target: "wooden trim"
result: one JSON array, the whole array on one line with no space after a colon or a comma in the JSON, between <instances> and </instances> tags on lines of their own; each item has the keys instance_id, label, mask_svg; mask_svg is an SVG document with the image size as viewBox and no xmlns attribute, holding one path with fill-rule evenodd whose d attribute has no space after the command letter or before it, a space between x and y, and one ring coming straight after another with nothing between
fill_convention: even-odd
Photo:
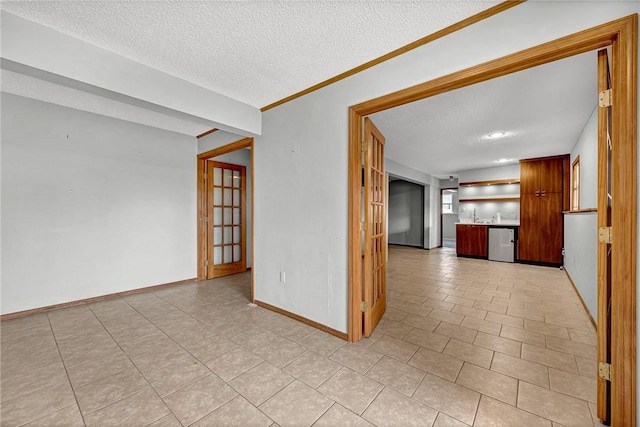
<instances>
[{"instance_id":1,"label":"wooden trim","mask_svg":"<svg viewBox=\"0 0 640 427\"><path fill-rule=\"evenodd\" d=\"M459 203L478 202L503 202L520 201L520 197L505 197L499 198L481 198L463 199L459 199L458 201Z\"/></svg>"},{"instance_id":2,"label":"wooden trim","mask_svg":"<svg viewBox=\"0 0 640 427\"><path fill-rule=\"evenodd\" d=\"M520 178L519 178L510 179L494 180L480 181L468 182L460 183L459 186L478 186L493 185L516 184L520 184Z\"/></svg>"},{"instance_id":3,"label":"wooden trim","mask_svg":"<svg viewBox=\"0 0 640 427\"><path fill-rule=\"evenodd\" d=\"M565 211L572 209L571 200L571 171L569 161L570 163L570 154L566 154L563 158L562 162L563 166L563 194L562 201L563 205L562 210Z\"/></svg>"},{"instance_id":4,"label":"wooden trim","mask_svg":"<svg viewBox=\"0 0 640 427\"><path fill-rule=\"evenodd\" d=\"M363 328L363 320L360 308L360 303L362 299L362 264L364 257L361 246L361 236L360 232L361 208L362 162L360 141L362 140L361 117L351 106L349 110L349 159L348 166L349 188L349 214L348 271L348 337L350 342L357 342L362 338Z\"/></svg>"},{"instance_id":5,"label":"wooden trim","mask_svg":"<svg viewBox=\"0 0 640 427\"><path fill-rule=\"evenodd\" d=\"M565 267L564 270L572 286L590 321L595 330L597 330L597 323L593 317L592 316L586 304L578 290L568 271L567 271Z\"/></svg>"},{"instance_id":6,"label":"wooden trim","mask_svg":"<svg viewBox=\"0 0 640 427\"><path fill-rule=\"evenodd\" d=\"M636 290L637 186L637 162L636 158L637 132L637 28L638 15L634 14L500 58L349 107L349 160L348 164L349 190L349 264L348 268L349 298L349 339L357 342L361 337L361 318L358 305L362 289L361 274L359 221L360 217L360 122L364 116L495 78L608 46L612 46L615 69L612 77L615 85L613 100L616 116L613 125L613 133L621 145L615 150L614 193L614 229L619 231L613 241L614 252L621 255L614 259L613 277L618 289L612 295L612 314L614 345L612 349L614 366L613 373L612 426L634 426L636 422Z\"/></svg>"},{"instance_id":7,"label":"wooden trim","mask_svg":"<svg viewBox=\"0 0 640 427\"><path fill-rule=\"evenodd\" d=\"M593 213L597 213L599 209L595 208L585 208L584 209L565 211L563 211L563 214L578 214Z\"/></svg>"},{"instance_id":8,"label":"wooden trim","mask_svg":"<svg viewBox=\"0 0 640 427\"><path fill-rule=\"evenodd\" d=\"M8 320L31 315L39 314L55 310L73 307L75 306L89 304L106 300L158 290L197 282L197 278L192 278L179 281L156 285L108 294L100 296L88 298L57 304L27 310L4 314L0 315L0 321Z\"/></svg>"},{"instance_id":9,"label":"wooden trim","mask_svg":"<svg viewBox=\"0 0 640 427\"><path fill-rule=\"evenodd\" d=\"M363 64L294 94L275 102L261 108L262 113L266 111L293 100L349 77L374 66L403 54L476 23L523 3L526 0L507 0L497 5L478 13L438 31L377 58Z\"/></svg>"},{"instance_id":10,"label":"wooden trim","mask_svg":"<svg viewBox=\"0 0 640 427\"><path fill-rule=\"evenodd\" d=\"M208 151L200 154L196 157L199 159L207 159L215 157L245 148L252 147L253 143L253 138L249 137L240 140Z\"/></svg>"},{"instance_id":11,"label":"wooden trim","mask_svg":"<svg viewBox=\"0 0 640 427\"><path fill-rule=\"evenodd\" d=\"M205 224L204 216L206 212L206 206L207 190L206 179L204 179L204 175L207 171L207 160L198 158L197 160L197 215L196 219L197 223L197 280L206 280L207 276L207 269L204 262L207 258L207 228Z\"/></svg>"},{"instance_id":12,"label":"wooden trim","mask_svg":"<svg viewBox=\"0 0 640 427\"><path fill-rule=\"evenodd\" d=\"M251 223L252 227L251 232L252 243L251 252L252 256L251 261L251 266L247 269L252 271L251 278L250 300L253 302L255 301L255 295L256 275L252 273L255 266L256 259L255 254L255 229L256 231L255 222L255 196L254 198L255 190L255 170L254 166L255 162L255 151L252 139L251 148L251 195L250 193L251 201Z\"/></svg>"},{"instance_id":13,"label":"wooden trim","mask_svg":"<svg viewBox=\"0 0 640 427\"><path fill-rule=\"evenodd\" d=\"M220 129L214 128L211 129L196 136L197 139L199 139L206 136L219 130Z\"/></svg>"},{"instance_id":14,"label":"wooden trim","mask_svg":"<svg viewBox=\"0 0 640 427\"><path fill-rule=\"evenodd\" d=\"M534 158L522 159L519 161L520 163L533 162L551 160L559 159L563 159L564 160L566 156L570 156L568 154L564 154L562 155L557 155L540 157Z\"/></svg>"},{"instance_id":15,"label":"wooden trim","mask_svg":"<svg viewBox=\"0 0 640 427\"><path fill-rule=\"evenodd\" d=\"M638 14L624 20L619 21L612 47L612 83L614 116L612 123L612 132L616 145L613 150L612 225L615 235L612 244L613 255L611 300L612 368L611 390L612 394L612 426L632 426L636 424L636 345L637 227L637 148L638 140L637 127L638 113L637 109L638 59Z\"/></svg>"},{"instance_id":16,"label":"wooden trim","mask_svg":"<svg viewBox=\"0 0 640 427\"><path fill-rule=\"evenodd\" d=\"M360 116L368 115L436 95L541 65L600 48L611 44L613 38L617 37L618 28L632 18L628 17L605 24L503 57L444 76L355 105L351 107Z\"/></svg>"},{"instance_id":17,"label":"wooden trim","mask_svg":"<svg viewBox=\"0 0 640 427\"><path fill-rule=\"evenodd\" d=\"M581 176L580 159L580 155L578 155L571 164L570 172L568 172L569 176L570 186L569 190L570 196L570 202L569 206L572 211L576 210L580 210L580 192ZM576 178L576 176L576 167L577 165L578 173ZM577 179L577 185L575 184Z\"/></svg>"},{"instance_id":18,"label":"wooden trim","mask_svg":"<svg viewBox=\"0 0 640 427\"><path fill-rule=\"evenodd\" d=\"M312 327L328 333L346 341L348 340L348 335L344 333L304 317L285 310L271 305L258 300L254 300L255 304L261 307L274 312L288 317Z\"/></svg>"}]
</instances>

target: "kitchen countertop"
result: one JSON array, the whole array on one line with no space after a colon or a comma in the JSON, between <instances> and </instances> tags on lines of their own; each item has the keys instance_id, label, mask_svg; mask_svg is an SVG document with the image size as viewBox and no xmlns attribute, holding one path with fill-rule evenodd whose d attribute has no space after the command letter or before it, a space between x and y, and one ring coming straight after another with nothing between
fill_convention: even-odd
<instances>
[{"instance_id":1,"label":"kitchen countertop","mask_svg":"<svg viewBox=\"0 0 640 427\"><path fill-rule=\"evenodd\" d=\"M485 223L479 222L481 223L463 222L457 222L454 224L459 225L472 225L481 226L502 227L518 227L520 226L520 222L511 220L512 221L504 221L504 220L499 223Z\"/></svg>"}]
</instances>

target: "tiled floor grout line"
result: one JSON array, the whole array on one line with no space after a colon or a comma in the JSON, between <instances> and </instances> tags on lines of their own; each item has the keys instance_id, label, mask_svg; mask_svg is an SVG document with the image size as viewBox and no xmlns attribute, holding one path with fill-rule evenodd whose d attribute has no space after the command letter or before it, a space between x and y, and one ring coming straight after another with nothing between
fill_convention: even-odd
<instances>
[{"instance_id":1,"label":"tiled floor grout line","mask_svg":"<svg viewBox=\"0 0 640 427\"><path fill-rule=\"evenodd\" d=\"M124 351L119 342L115 339L111 333L104 324L98 315L92 310L91 306L87 307L105 330L109 335L114 342L131 363L131 364L146 382L148 386L163 403L174 417L178 419L176 415L171 409L165 402L158 392L149 381L145 375L144 375L133 361L128 353ZM87 414L93 413L108 407L116 404L121 401L144 391L144 388L129 395L123 396L119 399L101 408L96 409L92 411ZM176 344L178 345L190 355L193 357L194 356L176 342L156 325L154 325L157 329L164 334ZM150 320L146 318L143 314L139 312L126 301L119 297L121 301L125 302L127 304L145 319L153 324ZM84 421L84 412L78 404L79 409ZM103 380L99 379L83 385L84 386ZM161 417L155 420L151 424L155 422L169 414L166 414ZM150 371L149 373L156 372L154 371ZM197 380L190 383L196 382ZM74 393L75 395L75 388Z\"/></svg>"},{"instance_id":2,"label":"tiled floor grout line","mask_svg":"<svg viewBox=\"0 0 640 427\"><path fill-rule=\"evenodd\" d=\"M67 367L61 352L53 325L51 323L51 319L47 312L47 318L49 325L51 329L51 333L56 344L56 347L65 372L66 377L74 397L75 402L81 415L83 424L86 426L86 422L84 416L84 415L80 409L80 407L75 388L74 388L69 375Z\"/></svg>"}]
</instances>

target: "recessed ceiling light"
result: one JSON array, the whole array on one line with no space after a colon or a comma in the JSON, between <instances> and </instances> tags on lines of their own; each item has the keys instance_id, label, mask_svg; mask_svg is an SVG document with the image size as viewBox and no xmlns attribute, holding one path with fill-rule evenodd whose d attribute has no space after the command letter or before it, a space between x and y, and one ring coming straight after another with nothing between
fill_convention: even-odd
<instances>
[{"instance_id":1,"label":"recessed ceiling light","mask_svg":"<svg viewBox=\"0 0 640 427\"><path fill-rule=\"evenodd\" d=\"M484 136L484 139L497 139L505 137L509 135L509 132L501 131L495 131L497 132L493 132Z\"/></svg>"},{"instance_id":2,"label":"recessed ceiling light","mask_svg":"<svg viewBox=\"0 0 640 427\"><path fill-rule=\"evenodd\" d=\"M514 160L515 159L502 158L497 160L494 162L499 163L504 163L509 162Z\"/></svg>"}]
</instances>

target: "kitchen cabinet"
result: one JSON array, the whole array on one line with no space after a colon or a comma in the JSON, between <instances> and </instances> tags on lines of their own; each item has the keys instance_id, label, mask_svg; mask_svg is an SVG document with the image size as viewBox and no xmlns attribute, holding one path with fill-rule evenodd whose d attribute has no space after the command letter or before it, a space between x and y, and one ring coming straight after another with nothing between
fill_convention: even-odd
<instances>
[{"instance_id":1,"label":"kitchen cabinet","mask_svg":"<svg viewBox=\"0 0 640 427\"><path fill-rule=\"evenodd\" d=\"M487 231L488 227L484 225L458 224L456 226L456 250L458 256L464 256L480 258L487 258L488 254L487 237Z\"/></svg>"},{"instance_id":2,"label":"kitchen cabinet","mask_svg":"<svg viewBox=\"0 0 640 427\"><path fill-rule=\"evenodd\" d=\"M561 265L563 261L562 250L564 244L563 215L563 210L567 208L568 185L569 155L546 158L521 160L521 169L520 188L521 192L520 205L520 225L518 247L518 257L519 261L546 264Z\"/></svg>"}]
</instances>

